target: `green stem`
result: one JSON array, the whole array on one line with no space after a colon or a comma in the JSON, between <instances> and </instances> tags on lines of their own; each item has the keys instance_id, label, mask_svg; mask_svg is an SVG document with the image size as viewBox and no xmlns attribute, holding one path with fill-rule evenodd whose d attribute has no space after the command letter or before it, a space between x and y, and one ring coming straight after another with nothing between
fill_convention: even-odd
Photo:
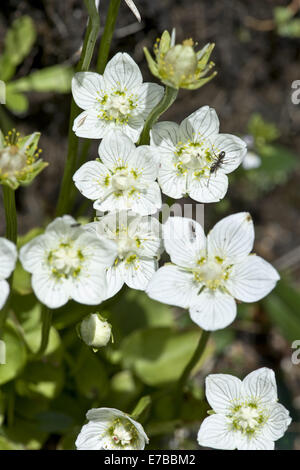
<instances>
[{"instance_id":1,"label":"green stem","mask_svg":"<svg viewBox=\"0 0 300 470\"><path fill-rule=\"evenodd\" d=\"M157 121L162 114L172 105L176 98L178 93L178 90L171 87L167 86L162 100L157 106L153 108L146 121L139 140L137 145L149 145L150 141L150 131L152 127Z\"/></svg>"},{"instance_id":2,"label":"green stem","mask_svg":"<svg viewBox=\"0 0 300 470\"><path fill-rule=\"evenodd\" d=\"M72 182L72 177L75 171L78 145L78 138L72 130L74 118L78 115L79 109L72 98L70 113L68 136L68 151L67 158L56 211L56 215L60 216L69 211L70 205ZM89 19L81 54L79 62L76 68L76 72L88 70L90 65L100 26L99 14L95 4L95 0L85 0L85 4L89 14Z\"/></svg>"},{"instance_id":3,"label":"green stem","mask_svg":"<svg viewBox=\"0 0 300 470\"><path fill-rule=\"evenodd\" d=\"M15 191L9 187L5 185L2 186L3 192L3 196L5 212L6 222L6 237L13 242L16 243L17 239L17 215L15 201Z\"/></svg>"},{"instance_id":4,"label":"green stem","mask_svg":"<svg viewBox=\"0 0 300 470\"><path fill-rule=\"evenodd\" d=\"M178 382L178 388L181 392L182 391L189 377L191 372L200 359L205 349L210 335L210 331L205 331L203 330L198 344L196 349L192 357L187 365L184 370Z\"/></svg>"},{"instance_id":5,"label":"green stem","mask_svg":"<svg viewBox=\"0 0 300 470\"><path fill-rule=\"evenodd\" d=\"M52 310L44 306L43 306L41 314L42 320L42 325L41 340L40 347L34 359L43 357L48 345L50 332L52 321Z\"/></svg>"},{"instance_id":6,"label":"green stem","mask_svg":"<svg viewBox=\"0 0 300 470\"><path fill-rule=\"evenodd\" d=\"M103 33L101 38L98 55L97 63L97 67L96 69L98 73L103 74L108 58L112 39L115 27L117 17L120 5L121 0L110 0L109 6L105 25Z\"/></svg>"}]
</instances>

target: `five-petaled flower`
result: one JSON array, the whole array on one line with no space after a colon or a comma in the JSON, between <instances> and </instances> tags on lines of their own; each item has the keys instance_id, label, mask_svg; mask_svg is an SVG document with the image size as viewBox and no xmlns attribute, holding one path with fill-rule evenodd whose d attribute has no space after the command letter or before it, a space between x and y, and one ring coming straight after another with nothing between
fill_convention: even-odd
<instances>
[{"instance_id":1,"label":"five-petaled flower","mask_svg":"<svg viewBox=\"0 0 300 470\"><path fill-rule=\"evenodd\" d=\"M5 238L0 237L0 307L1 310L6 301L9 294L9 284L6 280L11 274L14 270L17 258L17 253L16 246L10 241Z\"/></svg>"},{"instance_id":2,"label":"five-petaled flower","mask_svg":"<svg viewBox=\"0 0 300 470\"><path fill-rule=\"evenodd\" d=\"M117 293L125 283L131 288L141 290L145 290L154 273L158 268L158 260L162 251L162 241L160 231L160 223L153 217L144 217L123 211L118 213L111 213L99 219L100 221L85 225L85 228L97 234L100 240L112 240L116 254L113 264L105 270L107 285L107 298L111 297Z\"/></svg>"},{"instance_id":3,"label":"five-petaled flower","mask_svg":"<svg viewBox=\"0 0 300 470\"><path fill-rule=\"evenodd\" d=\"M73 129L78 137L101 139L110 129L119 129L136 142L143 128L145 120L151 111L161 99L163 94L163 86L151 83L143 83L143 78L138 66L127 53L118 53L108 62L103 76L93 72L80 72L75 75L72 81L72 91L74 99L78 106L84 110L74 121Z\"/></svg>"},{"instance_id":4,"label":"five-petaled flower","mask_svg":"<svg viewBox=\"0 0 300 470\"><path fill-rule=\"evenodd\" d=\"M230 324L236 317L236 304L235 299L245 302L255 302L267 295L274 287L279 279L277 271L268 263L260 257L250 253L254 243L254 229L251 216L247 213L237 213L219 221L206 237L200 224L188 218L175 217L169 218L163 227L163 236L165 248L169 255L173 264L163 266L155 273L148 286L147 292L150 297L161 302L189 309L192 320L202 328L206 330L216 330L224 328Z\"/></svg>"},{"instance_id":5,"label":"five-petaled flower","mask_svg":"<svg viewBox=\"0 0 300 470\"><path fill-rule=\"evenodd\" d=\"M198 443L203 446L227 450L274 450L274 442L281 438L284 434L291 421L288 410L278 402L277 389L274 372L267 368L261 368L247 375L243 381L231 375L223 374L211 374L206 379L206 397L214 413L203 421L198 434Z\"/></svg>"},{"instance_id":6,"label":"five-petaled flower","mask_svg":"<svg viewBox=\"0 0 300 470\"><path fill-rule=\"evenodd\" d=\"M91 305L99 304L106 295L106 285L104 269L112 263L115 258L114 248L109 240L101 240L85 230L70 216L65 216L55 219L47 228L44 234L36 237L20 249L20 259L24 268L32 274L32 287L38 299L50 308L58 308L72 299L80 303Z\"/></svg>"},{"instance_id":7,"label":"five-petaled flower","mask_svg":"<svg viewBox=\"0 0 300 470\"><path fill-rule=\"evenodd\" d=\"M99 211L130 210L142 215L154 214L162 205L160 188L156 180L158 168L152 151L150 146L140 146L136 148L133 142L126 136L118 131L108 133L101 142L99 148L99 154L101 161L90 161L82 165L76 172L73 177L76 186L84 196L94 201L94 208Z\"/></svg>"},{"instance_id":8,"label":"five-petaled flower","mask_svg":"<svg viewBox=\"0 0 300 470\"><path fill-rule=\"evenodd\" d=\"M142 450L149 441L149 440L141 424L137 422L128 415L123 412L113 408L100 408L88 410L86 417L90 422L83 426L76 440L76 446L78 450Z\"/></svg>"},{"instance_id":9,"label":"five-petaled flower","mask_svg":"<svg viewBox=\"0 0 300 470\"><path fill-rule=\"evenodd\" d=\"M173 122L161 122L154 125L151 131L151 145L157 146L157 156L160 160L160 166L158 180L163 193L175 199L181 198L188 195L193 199L199 202L206 203L217 202L225 196L228 186L227 174L235 170L241 163L246 153L246 145L243 140L233 135L219 133L219 120L214 109L204 106L183 120L180 125ZM220 159L220 155L225 155Z\"/></svg>"}]
</instances>

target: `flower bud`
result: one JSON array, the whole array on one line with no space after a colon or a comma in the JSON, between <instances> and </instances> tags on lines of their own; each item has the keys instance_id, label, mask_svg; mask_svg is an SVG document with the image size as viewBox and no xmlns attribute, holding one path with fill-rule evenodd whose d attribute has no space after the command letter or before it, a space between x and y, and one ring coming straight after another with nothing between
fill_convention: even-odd
<instances>
[{"instance_id":1,"label":"flower bud","mask_svg":"<svg viewBox=\"0 0 300 470\"><path fill-rule=\"evenodd\" d=\"M215 44L208 44L197 53L194 48L194 43L192 39L187 39L181 44L175 45L175 32L172 33L172 38L166 30L160 39L158 39L154 47L155 61L151 56L149 52L146 48L144 50L148 65L153 75L157 77L165 84L173 88L180 89L178 88L196 89L202 86L215 76L217 72L213 72L210 76L206 76L208 72L212 69L214 63L209 61L210 56Z\"/></svg>"},{"instance_id":2,"label":"flower bud","mask_svg":"<svg viewBox=\"0 0 300 470\"><path fill-rule=\"evenodd\" d=\"M98 349L102 347L107 345L111 337L111 325L97 313L93 313L95 314L90 314L83 319L79 327L79 333L81 338L86 344L94 349Z\"/></svg>"},{"instance_id":3,"label":"flower bud","mask_svg":"<svg viewBox=\"0 0 300 470\"><path fill-rule=\"evenodd\" d=\"M8 186L12 189L16 189L21 185L27 185L49 164L40 159L41 150L37 148L40 135L40 133L36 132L30 135L24 137L20 137L20 134L14 129L4 136L0 130L0 183Z\"/></svg>"}]
</instances>

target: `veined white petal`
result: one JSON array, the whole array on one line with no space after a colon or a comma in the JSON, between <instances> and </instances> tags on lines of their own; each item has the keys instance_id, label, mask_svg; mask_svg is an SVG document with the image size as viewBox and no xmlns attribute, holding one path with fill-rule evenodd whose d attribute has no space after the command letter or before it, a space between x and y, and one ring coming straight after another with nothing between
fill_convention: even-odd
<instances>
[{"instance_id":1,"label":"veined white petal","mask_svg":"<svg viewBox=\"0 0 300 470\"><path fill-rule=\"evenodd\" d=\"M102 212L111 211L125 211L131 209L128 199L127 195L126 194L118 195L120 194L116 195L113 191L113 193L109 194L104 198L106 199L99 199L94 202L93 207L94 209Z\"/></svg>"},{"instance_id":2,"label":"veined white petal","mask_svg":"<svg viewBox=\"0 0 300 470\"><path fill-rule=\"evenodd\" d=\"M22 265L25 270L31 273L36 270L41 268L43 264L46 251L48 247L47 238L44 234L36 237L21 248L19 256Z\"/></svg>"},{"instance_id":3,"label":"veined white petal","mask_svg":"<svg viewBox=\"0 0 300 470\"><path fill-rule=\"evenodd\" d=\"M136 171L139 176L139 182L143 183L152 182L157 178L158 172L158 167L157 160L152 147L145 145L143 145L136 148L135 152L132 154L131 158L128 162L129 167Z\"/></svg>"},{"instance_id":4,"label":"veined white petal","mask_svg":"<svg viewBox=\"0 0 300 470\"><path fill-rule=\"evenodd\" d=\"M268 368L264 367L256 370L247 375L244 379L243 382L242 392L244 397L249 398L256 400L261 404L269 405L277 401L277 388L274 371Z\"/></svg>"},{"instance_id":5,"label":"veined white petal","mask_svg":"<svg viewBox=\"0 0 300 470\"><path fill-rule=\"evenodd\" d=\"M5 280L0 280L0 310L2 309L5 304L9 294L10 289L9 286L8 282Z\"/></svg>"},{"instance_id":6,"label":"veined white petal","mask_svg":"<svg viewBox=\"0 0 300 470\"><path fill-rule=\"evenodd\" d=\"M219 120L215 110L207 106L203 106L195 112L182 121L180 125L180 129L181 139L183 141L191 140L192 142L196 142L201 139L210 137L219 133Z\"/></svg>"},{"instance_id":7,"label":"veined white petal","mask_svg":"<svg viewBox=\"0 0 300 470\"><path fill-rule=\"evenodd\" d=\"M187 192L187 177L186 173L178 173L178 171L174 165L164 164L163 161L159 170L158 179L159 184L163 193L172 198L177 199L181 198L185 196Z\"/></svg>"},{"instance_id":8,"label":"veined white petal","mask_svg":"<svg viewBox=\"0 0 300 470\"><path fill-rule=\"evenodd\" d=\"M274 450L274 442L270 440L268 440L262 435L248 437L247 435L241 435L241 436L237 441L237 449L240 450Z\"/></svg>"},{"instance_id":9,"label":"veined white petal","mask_svg":"<svg viewBox=\"0 0 300 470\"><path fill-rule=\"evenodd\" d=\"M261 160L260 156L253 152L249 151L248 151L243 159L242 164L242 165L245 170L249 170L257 168L261 165Z\"/></svg>"},{"instance_id":10,"label":"veined white petal","mask_svg":"<svg viewBox=\"0 0 300 470\"><path fill-rule=\"evenodd\" d=\"M108 133L103 139L99 146L99 150L98 152L101 159L105 166L111 170L113 170L118 167L125 166L135 153L136 152L136 148L132 141L128 137L118 130Z\"/></svg>"},{"instance_id":11,"label":"veined white petal","mask_svg":"<svg viewBox=\"0 0 300 470\"><path fill-rule=\"evenodd\" d=\"M176 123L168 121L164 121L158 123L153 126L150 132L151 141L151 145L154 145L158 147L160 152L169 154L173 154L180 139L179 129L179 125Z\"/></svg>"},{"instance_id":12,"label":"veined white petal","mask_svg":"<svg viewBox=\"0 0 300 470\"><path fill-rule=\"evenodd\" d=\"M187 308L191 305L200 288L199 284L194 282L194 278L193 274L173 265L167 265L160 268L153 276L146 290L149 297L166 304Z\"/></svg>"},{"instance_id":13,"label":"veined white petal","mask_svg":"<svg viewBox=\"0 0 300 470\"><path fill-rule=\"evenodd\" d=\"M194 303L190 308L190 315L192 320L203 329L209 331L213 331L225 328L233 322L236 316L236 310L237 312L236 304L233 298L229 295L217 290L204 289L198 296Z\"/></svg>"},{"instance_id":14,"label":"veined white petal","mask_svg":"<svg viewBox=\"0 0 300 470\"><path fill-rule=\"evenodd\" d=\"M133 115L128 118L128 120L127 124L124 124L116 127L118 129L126 135L135 143L137 142L139 138L145 122L142 116L140 115Z\"/></svg>"},{"instance_id":15,"label":"veined white petal","mask_svg":"<svg viewBox=\"0 0 300 470\"><path fill-rule=\"evenodd\" d=\"M53 231L57 237L59 237L67 232L69 232L73 230L72 226L76 225L77 223L76 219L69 215L63 215L62 217L58 217L51 222L47 227L45 232L48 234Z\"/></svg>"},{"instance_id":16,"label":"veined white petal","mask_svg":"<svg viewBox=\"0 0 300 470\"><path fill-rule=\"evenodd\" d=\"M225 415L237 404L241 398L242 381L236 377L228 374L211 374L205 379L206 389L206 397L210 405L216 413L219 413Z\"/></svg>"},{"instance_id":17,"label":"veined white petal","mask_svg":"<svg viewBox=\"0 0 300 470\"><path fill-rule=\"evenodd\" d=\"M105 299L107 299L113 297L116 293L120 291L124 284L124 280L123 271L121 264L120 263L116 266L113 266L109 268L105 271L106 279L106 286L107 284Z\"/></svg>"},{"instance_id":18,"label":"veined white petal","mask_svg":"<svg viewBox=\"0 0 300 470\"><path fill-rule=\"evenodd\" d=\"M105 84L104 80L102 76L96 73L92 72L79 72L74 75L72 82L72 91L73 97L77 105L82 109L86 110L94 107L97 103L97 98L101 98L102 95L105 91Z\"/></svg>"},{"instance_id":19,"label":"veined white petal","mask_svg":"<svg viewBox=\"0 0 300 470\"><path fill-rule=\"evenodd\" d=\"M154 274L157 269L158 265L157 261L148 259L144 259L136 258L133 262L127 263L126 260L123 264L123 272L125 283L131 288L139 290L145 290Z\"/></svg>"},{"instance_id":20,"label":"veined white petal","mask_svg":"<svg viewBox=\"0 0 300 470\"><path fill-rule=\"evenodd\" d=\"M52 309L58 308L62 306L67 303L70 297L70 286L68 281L62 279L58 279L53 276L50 270L43 269L35 271L32 276L32 287L36 296L40 301L48 307Z\"/></svg>"},{"instance_id":21,"label":"veined white petal","mask_svg":"<svg viewBox=\"0 0 300 470\"><path fill-rule=\"evenodd\" d=\"M135 92L142 84L142 75L138 66L132 58L126 53L117 53L107 64L105 69L104 76L105 81L108 86L115 89L120 90L132 90Z\"/></svg>"},{"instance_id":22,"label":"veined white petal","mask_svg":"<svg viewBox=\"0 0 300 470\"><path fill-rule=\"evenodd\" d=\"M3 279L8 278L12 272L14 270L17 258L17 250L15 244L5 238L0 237L0 280Z\"/></svg>"},{"instance_id":23,"label":"veined white petal","mask_svg":"<svg viewBox=\"0 0 300 470\"><path fill-rule=\"evenodd\" d=\"M97 268L102 269L105 267L110 267L114 262L116 258L117 254L117 247L115 242L111 240L103 238L99 238L85 230L78 238L73 246L78 247L82 253L83 257L89 261L89 266L93 269L94 267L97 271Z\"/></svg>"},{"instance_id":24,"label":"veined white petal","mask_svg":"<svg viewBox=\"0 0 300 470\"><path fill-rule=\"evenodd\" d=\"M151 111L161 100L164 93L164 88L158 84L152 83L143 83L137 92L138 99L137 100L137 107L134 111L134 114L138 114L142 115L145 120Z\"/></svg>"},{"instance_id":25,"label":"veined white petal","mask_svg":"<svg viewBox=\"0 0 300 470\"><path fill-rule=\"evenodd\" d=\"M128 197L129 207L132 211L136 213L144 216L154 214L161 208L162 203L161 196L161 192L158 183L154 182L149 184L144 191L138 191L130 196Z\"/></svg>"},{"instance_id":26,"label":"veined white petal","mask_svg":"<svg viewBox=\"0 0 300 470\"><path fill-rule=\"evenodd\" d=\"M241 260L247 256L253 248L254 238L254 230L252 218L249 213L241 212L224 218L216 224L207 236L208 251L209 257L217 256L223 259L228 259L228 261L235 262Z\"/></svg>"},{"instance_id":27,"label":"veined white petal","mask_svg":"<svg viewBox=\"0 0 300 470\"><path fill-rule=\"evenodd\" d=\"M169 217L167 221L163 224L163 236L165 248L169 255L173 263L182 267L192 268L197 266L197 261L202 257L206 255L206 238L202 226L192 219L183 217Z\"/></svg>"},{"instance_id":28,"label":"veined white petal","mask_svg":"<svg viewBox=\"0 0 300 470\"><path fill-rule=\"evenodd\" d=\"M150 258L159 256L163 250L162 244L161 233L161 225L158 220L154 217L143 217L137 216L132 218L129 222L128 233L131 238L137 240L139 245L136 250L137 254L141 257L146 257Z\"/></svg>"},{"instance_id":29,"label":"veined white petal","mask_svg":"<svg viewBox=\"0 0 300 470\"><path fill-rule=\"evenodd\" d=\"M93 139L99 139L104 137L110 128L106 121L101 119L97 110L95 109L90 109L85 111L84 111L75 118L73 125L73 130L78 137L88 138Z\"/></svg>"},{"instance_id":30,"label":"veined white petal","mask_svg":"<svg viewBox=\"0 0 300 470\"><path fill-rule=\"evenodd\" d=\"M83 269L78 276L70 281L70 295L76 302L88 305L96 305L102 302L106 296L106 281L104 269L100 266L100 267L92 269L90 265L88 271L84 272Z\"/></svg>"},{"instance_id":31,"label":"veined white petal","mask_svg":"<svg viewBox=\"0 0 300 470\"><path fill-rule=\"evenodd\" d=\"M281 438L284 434L291 422L291 417L289 416L289 412L282 404L276 403L270 407L269 414L267 421L263 429L263 434L268 440L275 441Z\"/></svg>"},{"instance_id":32,"label":"veined white petal","mask_svg":"<svg viewBox=\"0 0 300 470\"><path fill-rule=\"evenodd\" d=\"M209 179L201 177L200 178L193 175L189 175L187 185L187 191L190 197L198 202L207 203L217 202L224 198L228 188L228 179L226 175L221 171L217 171L216 173L210 175Z\"/></svg>"},{"instance_id":33,"label":"veined white petal","mask_svg":"<svg viewBox=\"0 0 300 470\"><path fill-rule=\"evenodd\" d=\"M217 414L214 414L204 419L200 427L197 438L199 445L206 447L209 447L217 449L230 450L234 450L237 446L234 432L230 430L225 416Z\"/></svg>"},{"instance_id":34,"label":"veined white petal","mask_svg":"<svg viewBox=\"0 0 300 470\"><path fill-rule=\"evenodd\" d=\"M77 188L83 195L89 199L94 200L105 197L111 190L110 183L111 179L111 175L107 168L101 163L97 161L90 161L85 163L77 170L73 176L73 180Z\"/></svg>"},{"instance_id":35,"label":"veined white petal","mask_svg":"<svg viewBox=\"0 0 300 470\"><path fill-rule=\"evenodd\" d=\"M225 151L225 157L221 166L224 173L230 173L236 169L242 162L247 152L247 148L245 142L241 139L233 135L227 134L219 134L211 139L215 153L218 154L222 151Z\"/></svg>"},{"instance_id":36,"label":"veined white petal","mask_svg":"<svg viewBox=\"0 0 300 470\"><path fill-rule=\"evenodd\" d=\"M135 16L140 23L141 21L141 17L139 12L136 6L133 1L134 0L125 0L126 3Z\"/></svg>"},{"instance_id":37,"label":"veined white petal","mask_svg":"<svg viewBox=\"0 0 300 470\"><path fill-rule=\"evenodd\" d=\"M108 430L109 423L105 422L96 421L92 421L87 424L83 426L77 438L75 443L77 450L103 450L102 444L102 440L101 436Z\"/></svg>"},{"instance_id":38,"label":"veined white petal","mask_svg":"<svg viewBox=\"0 0 300 470\"><path fill-rule=\"evenodd\" d=\"M255 302L268 295L275 286L280 277L277 271L273 267L272 265L260 257L253 254L248 256L242 261L235 264L232 268L229 279L226 282L226 287L233 297L244 302Z\"/></svg>"}]
</instances>

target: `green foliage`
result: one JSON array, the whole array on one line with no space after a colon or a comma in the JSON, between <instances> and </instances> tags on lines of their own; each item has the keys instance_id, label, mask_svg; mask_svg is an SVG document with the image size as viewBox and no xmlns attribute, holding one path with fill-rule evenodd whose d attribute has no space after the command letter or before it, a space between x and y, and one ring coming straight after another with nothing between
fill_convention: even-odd
<instances>
[{"instance_id":1,"label":"green foliage","mask_svg":"<svg viewBox=\"0 0 300 470\"><path fill-rule=\"evenodd\" d=\"M248 124L248 129L249 133L254 137L255 147L260 147L277 139L280 135L279 131L276 125L263 119L263 118L259 113L254 113L251 117Z\"/></svg>"},{"instance_id":2,"label":"green foliage","mask_svg":"<svg viewBox=\"0 0 300 470\"><path fill-rule=\"evenodd\" d=\"M274 21L276 26L276 30L279 35L284 37L295 38L300 37L300 18L294 18L295 12L291 8L287 7L279 7L274 8L273 12L274 16Z\"/></svg>"},{"instance_id":3,"label":"green foliage","mask_svg":"<svg viewBox=\"0 0 300 470\"><path fill-rule=\"evenodd\" d=\"M0 364L0 385L10 381L16 377L22 370L25 365L27 356L26 349L24 342L20 334L16 328L11 324L7 324L3 336L3 340L6 345L6 364Z\"/></svg>"}]
</instances>

